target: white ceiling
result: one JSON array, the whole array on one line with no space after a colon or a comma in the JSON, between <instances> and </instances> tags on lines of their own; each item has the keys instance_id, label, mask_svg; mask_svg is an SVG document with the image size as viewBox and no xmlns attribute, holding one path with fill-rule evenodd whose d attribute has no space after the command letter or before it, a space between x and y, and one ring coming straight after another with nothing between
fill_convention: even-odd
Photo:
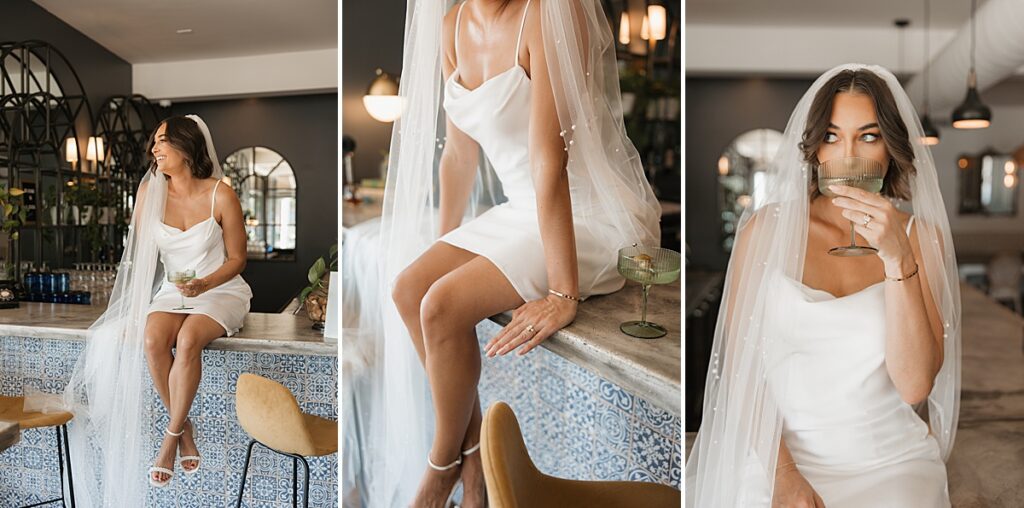
<instances>
[{"instance_id":1,"label":"white ceiling","mask_svg":"<svg viewBox=\"0 0 1024 508\"><path fill-rule=\"evenodd\" d=\"M338 20L338 0L182 0L160 1L118 0L33 0L37 4L130 63L150 63L257 55L337 48ZM188 28L194 31L181 36L175 31Z\"/></svg>"},{"instance_id":2,"label":"white ceiling","mask_svg":"<svg viewBox=\"0 0 1024 508\"><path fill-rule=\"evenodd\" d=\"M924 11L924 0L694 0L686 0L686 23L746 25L810 26L877 27L892 26L893 21L898 18L911 19L911 26L923 27ZM970 2L966 0L931 0L931 26L937 28L956 28L969 18Z\"/></svg>"}]
</instances>

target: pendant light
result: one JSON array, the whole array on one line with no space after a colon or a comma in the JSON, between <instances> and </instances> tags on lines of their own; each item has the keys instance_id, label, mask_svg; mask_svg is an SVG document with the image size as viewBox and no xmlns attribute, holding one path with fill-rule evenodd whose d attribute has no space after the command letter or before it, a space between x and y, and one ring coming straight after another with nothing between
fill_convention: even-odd
<instances>
[{"instance_id":1,"label":"pendant light","mask_svg":"<svg viewBox=\"0 0 1024 508\"><path fill-rule=\"evenodd\" d=\"M922 143L927 146L931 146L939 144L940 140L940 135L938 130L933 123L929 115L930 108L929 91L929 69L930 49L929 42L930 32L929 28L930 24L930 0L925 0L924 27L924 64L922 68L923 78L924 100L924 113L921 118L921 122L923 131Z\"/></svg>"},{"instance_id":2,"label":"pendant light","mask_svg":"<svg viewBox=\"0 0 1024 508\"><path fill-rule=\"evenodd\" d=\"M963 129L977 129L990 127L992 113L990 108L982 102L977 89L977 78L975 68L975 20L976 0L971 1L971 39L970 68L968 76L968 89L964 101L953 111L952 124L954 128Z\"/></svg>"}]
</instances>

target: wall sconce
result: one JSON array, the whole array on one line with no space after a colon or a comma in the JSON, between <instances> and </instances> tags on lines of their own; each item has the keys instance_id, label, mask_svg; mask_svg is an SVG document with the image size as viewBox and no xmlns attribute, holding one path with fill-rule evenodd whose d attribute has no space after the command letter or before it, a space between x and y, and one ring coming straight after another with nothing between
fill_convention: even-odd
<instances>
[{"instance_id":1,"label":"wall sconce","mask_svg":"<svg viewBox=\"0 0 1024 508\"><path fill-rule=\"evenodd\" d=\"M103 139L99 137L90 136L88 140L87 151L86 156L88 160L96 162L97 161L102 161L104 157L104 146Z\"/></svg>"},{"instance_id":2,"label":"wall sconce","mask_svg":"<svg viewBox=\"0 0 1024 508\"><path fill-rule=\"evenodd\" d=\"M79 158L79 154L77 144L77 140L73 137L71 137L66 139L65 143L66 161L74 164L78 162Z\"/></svg>"},{"instance_id":3,"label":"wall sconce","mask_svg":"<svg viewBox=\"0 0 1024 508\"><path fill-rule=\"evenodd\" d=\"M621 44L626 45L630 44L630 20L628 12L622 12L620 19L619 34L618 39Z\"/></svg>"},{"instance_id":4,"label":"wall sconce","mask_svg":"<svg viewBox=\"0 0 1024 508\"><path fill-rule=\"evenodd\" d=\"M730 168L730 162L728 156L722 155L718 161L718 171L721 176L725 176L729 174Z\"/></svg>"},{"instance_id":5,"label":"wall sconce","mask_svg":"<svg viewBox=\"0 0 1024 508\"><path fill-rule=\"evenodd\" d=\"M648 26L648 33L650 38L656 41L665 39L667 32L667 12L665 6L659 5L649 5L647 8L647 15L645 19L649 19Z\"/></svg>"},{"instance_id":6,"label":"wall sconce","mask_svg":"<svg viewBox=\"0 0 1024 508\"><path fill-rule=\"evenodd\" d=\"M642 20L641 33L641 38L644 40L650 40L650 33L649 18L646 14Z\"/></svg>"},{"instance_id":7,"label":"wall sconce","mask_svg":"<svg viewBox=\"0 0 1024 508\"><path fill-rule=\"evenodd\" d=\"M364 106L371 117L381 122L392 122L400 117L402 110L402 101L399 95L399 85L398 80L379 68L376 71L377 77L371 82L363 99Z\"/></svg>"}]
</instances>

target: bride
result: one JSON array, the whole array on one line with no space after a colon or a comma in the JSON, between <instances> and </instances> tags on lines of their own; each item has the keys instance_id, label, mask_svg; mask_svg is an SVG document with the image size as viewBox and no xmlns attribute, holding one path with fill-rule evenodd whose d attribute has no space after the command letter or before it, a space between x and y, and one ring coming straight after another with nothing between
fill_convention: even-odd
<instances>
[{"instance_id":1,"label":"bride","mask_svg":"<svg viewBox=\"0 0 1024 508\"><path fill-rule=\"evenodd\" d=\"M744 214L728 273L706 387L701 428L686 467L688 507L761 506L785 507L950 506L945 465L953 443L958 412L960 299L952 243L932 157L922 142L922 129L908 97L890 72L878 66L845 65L832 69L817 79L795 108L771 171L766 196ZM851 162L877 166L884 175L879 195L851 186L819 186L823 167ZM875 250L859 257L835 256L829 249L851 242L851 221L856 243ZM895 203L909 204L905 213Z\"/></svg>"},{"instance_id":2,"label":"bride","mask_svg":"<svg viewBox=\"0 0 1024 508\"><path fill-rule=\"evenodd\" d=\"M468 0L449 9L445 0L409 1L401 93L406 108L395 126L381 228L381 287L373 305L361 305L365 314L383 307L383 338L379 338L375 404L365 409L377 415L364 455L369 462L368 506L441 506L449 502L461 477L464 507L484 506L486 496L479 450L481 407L477 391L482 359L474 325L492 315L514 309L513 320L484 347L487 356L528 353L553 333L573 321L580 299L621 289L624 281L616 272L616 249L635 243L659 245L658 206L634 148L624 134L612 35L600 1ZM495 175L506 201L498 203ZM477 174L482 163L494 169Z\"/></svg>"},{"instance_id":3,"label":"bride","mask_svg":"<svg viewBox=\"0 0 1024 508\"><path fill-rule=\"evenodd\" d=\"M172 478L175 453L181 451L180 466L187 474L200 469L200 457L194 441L195 428L186 418L199 383L201 350L215 338L238 331L248 311L252 292L239 275L245 264L244 232L239 201L228 185L221 185L223 176L207 126L197 115L165 119L154 133L149 144L153 161L138 189L123 254L107 309L90 327L86 344L64 393L65 404L75 416L68 429L73 464L83 464L75 478L78 503L83 506L147 506L147 483L163 487ZM160 417L149 400L157 394L170 413L158 454L153 460L150 434ZM196 277L184 284L165 281L165 273L193 269ZM146 373L148 367L156 393L150 393ZM188 309L177 308L185 296Z\"/></svg>"}]
</instances>

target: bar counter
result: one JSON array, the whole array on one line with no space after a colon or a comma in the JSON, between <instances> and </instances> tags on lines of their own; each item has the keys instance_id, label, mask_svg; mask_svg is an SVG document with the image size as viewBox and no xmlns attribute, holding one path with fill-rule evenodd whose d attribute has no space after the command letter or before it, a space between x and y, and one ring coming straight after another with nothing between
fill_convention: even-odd
<instances>
[{"instance_id":1,"label":"bar counter","mask_svg":"<svg viewBox=\"0 0 1024 508\"><path fill-rule=\"evenodd\" d=\"M235 417L235 386L240 373L254 373L284 384L295 396L302 411L338 420L338 342L325 342L321 334L311 329L311 322L303 315L250 313L241 331L234 336L215 339L202 354L202 379L189 416L198 428L196 441L202 457L200 473L185 476L179 468L167 488L150 488L145 506L184 507L234 506L249 438ZM95 306L22 302L19 308L0 310L0 395L22 396L27 386L46 393L62 393L86 341L88 326L101 314L105 307ZM57 497L59 486L58 466L52 428L22 430L20 442L2 453L0 465L0 506L21 506ZM243 506L291 507L291 460L257 448L250 464ZM338 463L336 454L310 459L310 507L338 507ZM148 457L155 457L168 416L147 378L146 398L158 409L158 416L148 429ZM72 464L76 472L85 465Z\"/></svg>"}]
</instances>

